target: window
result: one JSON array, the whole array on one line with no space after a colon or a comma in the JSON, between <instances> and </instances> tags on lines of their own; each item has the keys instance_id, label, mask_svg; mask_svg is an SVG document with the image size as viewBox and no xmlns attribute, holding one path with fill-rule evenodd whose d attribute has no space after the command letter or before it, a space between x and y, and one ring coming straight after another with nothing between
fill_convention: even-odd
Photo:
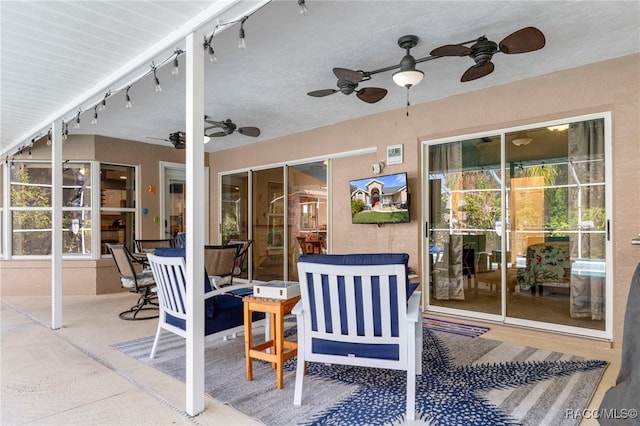
<instances>
[{"instance_id":1,"label":"window","mask_svg":"<svg viewBox=\"0 0 640 426\"><path fill-rule=\"evenodd\" d=\"M52 207L52 195L51 186L52 176L51 163L28 162L12 163L10 170L10 189L12 244L12 254L17 256L30 255L51 255ZM63 213L63 255L91 255L91 176L89 163L76 163L66 162L63 171L62 209Z\"/></svg>"},{"instance_id":2,"label":"window","mask_svg":"<svg viewBox=\"0 0 640 426\"><path fill-rule=\"evenodd\" d=\"M135 233L136 182L135 175L136 167L122 165L100 164L100 237L102 254L108 254L106 243L123 244L133 251L133 240Z\"/></svg>"},{"instance_id":3,"label":"window","mask_svg":"<svg viewBox=\"0 0 640 426\"><path fill-rule=\"evenodd\" d=\"M20 162L10 164L10 207L12 238L12 255L51 255L51 167L50 163L34 163Z\"/></svg>"}]
</instances>

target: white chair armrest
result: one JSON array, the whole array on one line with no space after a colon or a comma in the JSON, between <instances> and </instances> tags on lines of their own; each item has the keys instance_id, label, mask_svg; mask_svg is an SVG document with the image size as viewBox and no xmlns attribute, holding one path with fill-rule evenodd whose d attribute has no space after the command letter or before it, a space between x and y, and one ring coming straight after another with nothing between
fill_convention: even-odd
<instances>
[{"instance_id":1,"label":"white chair armrest","mask_svg":"<svg viewBox=\"0 0 640 426\"><path fill-rule=\"evenodd\" d=\"M408 302L407 311L407 321L412 322L418 322L420 315L420 309L421 291L415 291L410 297Z\"/></svg>"},{"instance_id":2,"label":"white chair armrest","mask_svg":"<svg viewBox=\"0 0 640 426\"><path fill-rule=\"evenodd\" d=\"M295 315L299 315L303 313L303 309L302 300L299 300L293 308L291 312L291 313Z\"/></svg>"},{"instance_id":3,"label":"white chair armrest","mask_svg":"<svg viewBox=\"0 0 640 426\"><path fill-rule=\"evenodd\" d=\"M252 288L254 284L236 284L238 285L234 285L223 287L219 289L215 289L209 292L205 293L205 299L219 295L221 295L232 291L247 288Z\"/></svg>"}]
</instances>

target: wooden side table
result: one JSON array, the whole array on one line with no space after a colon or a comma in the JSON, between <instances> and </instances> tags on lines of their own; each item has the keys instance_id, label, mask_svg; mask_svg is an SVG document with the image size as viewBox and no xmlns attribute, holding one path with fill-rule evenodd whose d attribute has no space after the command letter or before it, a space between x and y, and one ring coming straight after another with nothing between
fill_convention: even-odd
<instances>
[{"instance_id":1,"label":"wooden side table","mask_svg":"<svg viewBox=\"0 0 640 426\"><path fill-rule=\"evenodd\" d=\"M245 347L246 365L246 374L248 382L252 380L252 359L259 359L270 362L277 371L277 389L283 389L283 365L285 361L297 355L297 343L284 340L284 316L290 313L296 303L300 300L300 296L284 300L260 298L252 296L243 297L244 309ZM253 340L251 323L252 312L262 312L269 316L270 332L271 339L253 347Z\"/></svg>"}]
</instances>

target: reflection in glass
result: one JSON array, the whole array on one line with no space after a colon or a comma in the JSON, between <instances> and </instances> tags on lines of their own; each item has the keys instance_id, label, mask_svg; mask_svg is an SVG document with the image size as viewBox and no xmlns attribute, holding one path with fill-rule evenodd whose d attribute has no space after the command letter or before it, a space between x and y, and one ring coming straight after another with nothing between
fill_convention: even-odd
<instances>
[{"instance_id":1,"label":"reflection in glass","mask_svg":"<svg viewBox=\"0 0 640 426\"><path fill-rule=\"evenodd\" d=\"M267 281L274 280L283 280L285 275L284 248L284 167L280 167L252 172L253 192L252 216L253 220L253 245L254 279Z\"/></svg>"},{"instance_id":2,"label":"reflection in glass","mask_svg":"<svg viewBox=\"0 0 640 426\"><path fill-rule=\"evenodd\" d=\"M289 260L288 264L289 280L297 281L297 260L301 254L319 254L326 253L327 247L327 169L325 161L306 163L288 167L288 210Z\"/></svg>"}]
</instances>

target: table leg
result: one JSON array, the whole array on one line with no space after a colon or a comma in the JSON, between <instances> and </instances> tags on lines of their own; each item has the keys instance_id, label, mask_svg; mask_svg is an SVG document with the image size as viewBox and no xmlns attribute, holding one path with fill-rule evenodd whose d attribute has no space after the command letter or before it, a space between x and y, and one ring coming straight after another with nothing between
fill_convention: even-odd
<instances>
[{"instance_id":1,"label":"table leg","mask_svg":"<svg viewBox=\"0 0 640 426\"><path fill-rule=\"evenodd\" d=\"M278 313L274 322L276 322L275 337L275 343L277 359L276 363L277 365L277 389L283 389L283 367L284 359L283 361L284 349L283 345L284 335L284 315L281 309Z\"/></svg>"},{"instance_id":2,"label":"table leg","mask_svg":"<svg viewBox=\"0 0 640 426\"><path fill-rule=\"evenodd\" d=\"M250 355L250 351L252 347L252 331L251 312L247 303L244 303L244 313L245 347L246 369L246 375L247 381L252 381L252 359Z\"/></svg>"}]
</instances>

